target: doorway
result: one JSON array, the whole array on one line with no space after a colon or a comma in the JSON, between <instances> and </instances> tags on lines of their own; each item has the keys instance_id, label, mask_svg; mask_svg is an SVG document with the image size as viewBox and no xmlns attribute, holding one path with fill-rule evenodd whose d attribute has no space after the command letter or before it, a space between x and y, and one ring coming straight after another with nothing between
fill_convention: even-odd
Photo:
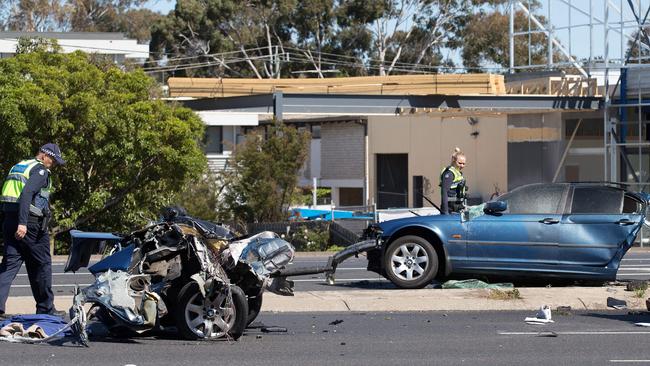
<instances>
[{"instance_id":1,"label":"doorway","mask_svg":"<svg viewBox=\"0 0 650 366\"><path fill-rule=\"evenodd\" d=\"M377 170L377 209L398 208L403 208L408 207L408 154L377 154L376 162Z\"/></svg>"}]
</instances>

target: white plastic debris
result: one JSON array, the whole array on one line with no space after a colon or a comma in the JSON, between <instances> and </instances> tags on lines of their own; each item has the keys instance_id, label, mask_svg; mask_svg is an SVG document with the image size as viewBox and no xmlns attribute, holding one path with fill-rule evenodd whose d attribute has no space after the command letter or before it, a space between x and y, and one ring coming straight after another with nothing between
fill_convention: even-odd
<instances>
[{"instance_id":1,"label":"white plastic debris","mask_svg":"<svg viewBox=\"0 0 650 366\"><path fill-rule=\"evenodd\" d=\"M548 305L543 305L537 313L535 317L527 317L523 320L528 324L537 325L541 325L545 324L554 323L552 319L551 310Z\"/></svg>"},{"instance_id":2,"label":"white plastic debris","mask_svg":"<svg viewBox=\"0 0 650 366\"><path fill-rule=\"evenodd\" d=\"M644 322L637 322L639 323L635 323L635 325L643 327L650 327L650 323Z\"/></svg>"}]
</instances>

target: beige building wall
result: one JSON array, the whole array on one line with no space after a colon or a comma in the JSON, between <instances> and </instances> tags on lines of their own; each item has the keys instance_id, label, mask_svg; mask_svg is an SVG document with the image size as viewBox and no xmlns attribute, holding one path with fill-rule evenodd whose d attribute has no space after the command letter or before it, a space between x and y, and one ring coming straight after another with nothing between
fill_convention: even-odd
<instances>
[{"instance_id":1,"label":"beige building wall","mask_svg":"<svg viewBox=\"0 0 650 366\"><path fill-rule=\"evenodd\" d=\"M413 176L425 176L424 193L437 205L440 199L439 177L441 170L449 164L454 147L458 146L463 150L467 158L468 164L464 171L469 189L469 196L488 200L497 185L502 192L507 191L507 166L508 162L507 151L507 117L503 115L485 115L473 117L470 121L469 117L445 117L420 115L396 117L380 116L368 116L368 146L369 196L372 201L376 201L376 154L408 153L408 204L412 207L413 199Z\"/></svg>"}]
</instances>

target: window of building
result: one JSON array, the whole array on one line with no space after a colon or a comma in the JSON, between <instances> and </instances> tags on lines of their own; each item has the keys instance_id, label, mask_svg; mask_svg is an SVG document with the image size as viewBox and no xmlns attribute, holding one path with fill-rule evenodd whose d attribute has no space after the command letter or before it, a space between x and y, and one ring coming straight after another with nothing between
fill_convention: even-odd
<instances>
[{"instance_id":1,"label":"window of building","mask_svg":"<svg viewBox=\"0 0 650 366\"><path fill-rule=\"evenodd\" d=\"M219 154L223 153L223 126L207 126L205 132L205 154Z\"/></svg>"},{"instance_id":2,"label":"window of building","mask_svg":"<svg viewBox=\"0 0 650 366\"><path fill-rule=\"evenodd\" d=\"M339 206L359 206L363 205L363 188L352 188L341 187L339 190Z\"/></svg>"},{"instance_id":3,"label":"window of building","mask_svg":"<svg viewBox=\"0 0 650 366\"><path fill-rule=\"evenodd\" d=\"M603 122L602 118L586 118L588 119L583 119L576 133L576 138L602 138L604 129ZM565 136L567 136L567 139L572 135L577 125L579 119L567 119L565 122Z\"/></svg>"},{"instance_id":4,"label":"window of building","mask_svg":"<svg viewBox=\"0 0 650 366\"><path fill-rule=\"evenodd\" d=\"M319 124L312 124L311 127L311 135L312 139L320 139L321 137L321 125Z\"/></svg>"}]
</instances>

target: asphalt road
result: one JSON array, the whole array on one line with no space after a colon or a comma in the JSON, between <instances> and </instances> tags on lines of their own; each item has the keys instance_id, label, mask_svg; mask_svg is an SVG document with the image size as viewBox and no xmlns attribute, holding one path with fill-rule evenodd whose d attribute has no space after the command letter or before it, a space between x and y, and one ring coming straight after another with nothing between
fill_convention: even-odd
<instances>
[{"instance_id":1,"label":"asphalt road","mask_svg":"<svg viewBox=\"0 0 650 366\"><path fill-rule=\"evenodd\" d=\"M367 260L362 256L358 258L351 258L341 264L337 269L335 286L331 286L326 283L324 275L312 275L302 276L291 278L295 283L295 291L318 291L372 288L370 289L396 288L390 282L375 273L366 270ZM650 251L633 251L626 254L618 273L618 279L623 281L632 280L650 280ZM70 295L74 284L87 285L93 282L93 276L84 269L77 273L63 273L64 262L54 262L53 267L53 289L56 295ZM11 287L10 296L31 296L31 291L24 265ZM328 257L321 255L302 256L295 259L292 265L300 267L304 266L325 265Z\"/></svg>"},{"instance_id":2,"label":"asphalt road","mask_svg":"<svg viewBox=\"0 0 650 366\"><path fill-rule=\"evenodd\" d=\"M9 364L32 365L230 365L438 365L611 365L623 363L650 363L650 328L637 327L634 322L650 322L650 315L631 315L626 312L611 312L554 314L555 324L535 326L524 324L523 317L535 315L525 312L501 312L346 313L292 314L262 313L258 321L268 326L286 327L286 333L264 333L259 329L250 329L238 342L216 341L183 341L165 337L125 339L93 338L89 349L66 343L51 345L3 344L0 348L0 358Z\"/></svg>"}]
</instances>

